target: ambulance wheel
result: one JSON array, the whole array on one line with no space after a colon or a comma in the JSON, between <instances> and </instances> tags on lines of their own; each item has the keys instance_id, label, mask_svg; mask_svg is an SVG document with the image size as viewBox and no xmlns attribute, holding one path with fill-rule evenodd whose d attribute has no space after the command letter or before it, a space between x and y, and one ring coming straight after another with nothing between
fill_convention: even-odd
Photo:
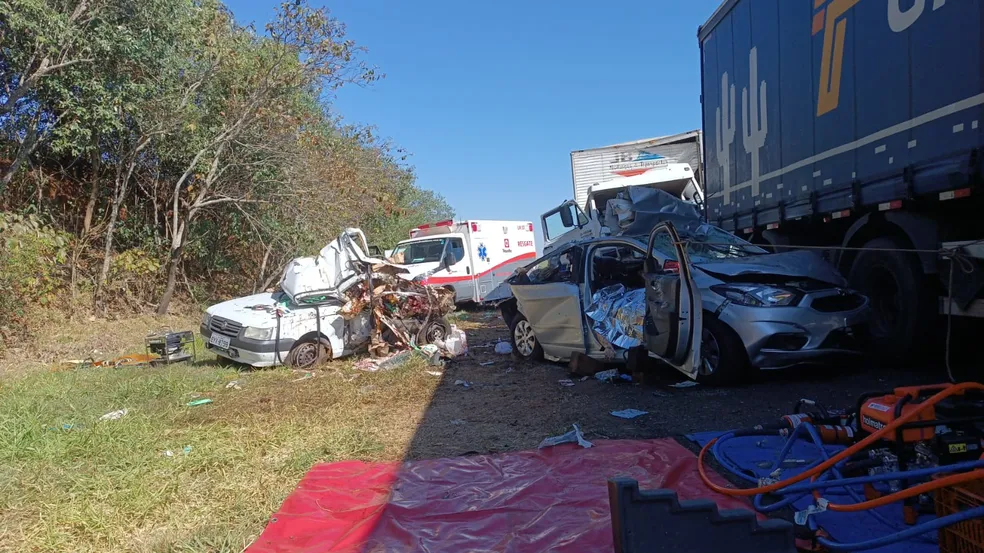
<instances>
[{"instance_id":1,"label":"ambulance wheel","mask_svg":"<svg viewBox=\"0 0 984 553\"><path fill-rule=\"evenodd\" d=\"M510 336L514 355L521 359L537 361L543 360L544 356L543 350L536 336L532 327L526 318L521 313L517 313L511 322Z\"/></svg>"},{"instance_id":2,"label":"ambulance wheel","mask_svg":"<svg viewBox=\"0 0 984 553\"><path fill-rule=\"evenodd\" d=\"M317 339L313 337L308 338L303 338L294 345L284 360L285 364L290 368L304 370L311 369L319 365L326 360L332 357L332 352L330 344L325 338Z\"/></svg>"}]
</instances>

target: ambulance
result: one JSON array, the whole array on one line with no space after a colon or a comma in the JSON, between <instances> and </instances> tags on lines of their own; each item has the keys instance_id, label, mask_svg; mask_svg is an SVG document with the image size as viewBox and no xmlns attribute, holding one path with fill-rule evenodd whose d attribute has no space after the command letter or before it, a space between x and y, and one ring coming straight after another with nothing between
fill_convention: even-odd
<instances>
[{"instance_id":1,"label":"ambulance","mask_svg":"<svg viewBox=\"0 0 984 553\"><path fill-rule=\"evenodd\" d=\"M453 288L457 302L483 302L488 294L517 269L536 259L537 255L533 223L525 221L470 220L466 221L445 220L416 227L409 232L410 238L397 244L389 257L390 262L408 267L412 276L423 276L425 284Z\"/></svg>"}]
</instances>

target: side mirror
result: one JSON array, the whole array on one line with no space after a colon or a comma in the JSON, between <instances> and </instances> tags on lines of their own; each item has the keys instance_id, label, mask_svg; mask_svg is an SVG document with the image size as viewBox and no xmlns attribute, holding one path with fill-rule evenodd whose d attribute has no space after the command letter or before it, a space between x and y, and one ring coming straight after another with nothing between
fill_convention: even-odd
<instances>
[{"instance_id":1,"label":"side mirror","mask_svg":"<svg viewBox=\"0 0 984 553\"><path fill-rule=\"evenodd\" d=\"M561 219L564 227L569 228L576 226L571 212L570 207L565 205L560 212Z\"/></svg>"}]
</instances>

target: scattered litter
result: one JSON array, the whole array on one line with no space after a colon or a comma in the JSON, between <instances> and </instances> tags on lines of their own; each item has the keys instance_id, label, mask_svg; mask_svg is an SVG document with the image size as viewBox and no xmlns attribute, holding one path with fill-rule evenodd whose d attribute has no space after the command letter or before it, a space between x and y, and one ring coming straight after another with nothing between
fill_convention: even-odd
<instances>
[{"instance_id":1,"label":"scattered litter","mask_svg":"<svg viewBox=\"0 0 984 553\"><path fill-rule=\"evenodd\" d=\"M451 329L447 338L444 342L445 347L444 348L451 357L456 357L467 353L468 351L467 337L464 331L458 328L454 325L451 325Z\"/></svg>"},{"instance_id":2,"label":"scattered litter","mask_svg":"<svg viewBox=\"0 0 984 553\"><path fill-rule=\"evenodd\" d=\"M482 362L478 364L481 366L490 366L495 364L495 361L486 361L488 362Z\"/></svg>"},{"instance_id":3,"label":"scattered litter","mask_svg":"<svg viewBox=\"0 0 984 553\"><path fill-rule=\"evenodd\" d=\"M59 430L68 432L78 427L73 423L64 423L60 427L56 426L50 426L45 428L46 431L57 431ZM80 427L83 425L77 425Z\"/></svg>"},{"instance_id":4,"label":"scattered litter","mask_svg":"<svg viewBox=\"0 0 984 553\"><path fill-rule=\"evenodd\" d=\"M211 404L213 400L206 398L197 399L187 403L186 406L193 407L202 405Z\"/></svg>"},{"instance_id":5,"label":"scattered litter","mask_svg":"<svg viewBox=\"0 0 984 553\"><path fill-rule=\"evenodd\" d=\"M313 378L315 376L313 372L307 372L306 374L298 378L292 380L292 382L296 382L305 380Z\"/></svg>"},{"instance_id":6,"label":"scattered litter","mask_svg":"<svg viewBox=\"0 0 984 553\"><path fill-rule=\"evenodd\" d=\"M473 349L483 349L494 348L497 343L500 343L498 342L487 342L482 344L471 346L469 346Z\"/></svg>"},{"instance_id":7,"label":"scattered litter","mask_svg":"<svg viewBox=\"0 0 984 553\"><path fill-rule=\"evenodd\" d=\"M462 386L465 388L469 388L472 386L471 383L467 382L468 381L457 379L454 383L455 386Z\"/></svg>"},{"instance_id":8,"label":"scattered litter","mask_svg":"<svg viewBox=\"0 0 984 553\"><path fill-rule=\"evenodd\" d=\"M565 387L572 387L576 384L570 379L561 379L563 380L558 380L558 384Z\"/></svg>"},{"instance_id":9,"label":"scattered litter","mask_svg":"<svg viewBox=\"0 0 984 553\"><path fill-rule=\"evenodd\" d=\"M566 443L576 443L584 448L590 448L593 444L585 439L581 430L575 423L572 430L562 435L553 437L546 438L539 444L538 449L542 449L547 447L551 447Z\"/></svg>"},{"instance_id":10,"label":"scattered litter","mask_svg":"<svg viewBox=\"0 0 984 553\"><path fill-rule=\"evenodd\" d=\"M165 457L173 457L174 455L173 451L169 450L166 450L162 452L162 455Z\"/></svg>"},{"instance_id":11,"label":"scattered litter","mask_svg":"<svg viewBox=\"0 0 984 553\"><path fill-rule=\"evenodd\" d=\"M113 420L117 420L127 415L129 409L122 409L110 412L103 415L99 418L100 421Z\"/></svg>"},{"instance_id":12,"label":"scattered litter","mask_svg":"<svg viewBox=\"0 0 984 553\"><path fill-rule=\"evenodd\" d=\"M404 351L397 353L377 362L375 370L390 370L398 368L402 366L410 360L414 354L414 350L404 350Z\"/></svg>"},{"instance_id":13,"label":"scattered litter","mask_svg":"<svg viewBox=\"0 0 984 553\"><path fill-rule=\"evenodd\" d=\"M602 371L595 374L594 377L598 380L605 382L610 382L617 378L618 378L618 369L609 369L611 370Z\"/></svg>"},{"instance_id":14,"label":"scattered litter","mask_svg":"<svg viewBox=\"0 0 984 553\"><path fill-rule=\"evenodd\" d=\"M192 450L192 446L188 445L185 445L183 449L183 453L186 455L190 454Z\"/></svg>"},{"instance_id":15,"label":"scattered litter","mask_svg":"<svg viewBox=\"0 0 984 553\"><path fill-rule=\"evenodd\" d=\"M679 383L668 385L673 388L680 389L688 388L697 386L699 384L695 381L687 380Z\"/></svg>"},{"instance_id":16,"label":"scattered litter","mask_svg":"<svg viewBox=\"0 0 984 553\"><path fill-rule=\"evenodd\" d=\"M496 343L494 349L495 353L503 355L512 353L512 347L510 343L505 341Z\"/></svg>"},{"instance_id":17,"label":"scattered litter","mask_svg":"<svg viewBox=\"0 0 984 553\"><path fill-rule=\"evenodd\" d=\"M450 421L450 424L458 426L458 425L462 425L466 424L466 421L459 419L455 419Z\"/></svg>"},{"instance_id":18,"label":"scattered litter","mask_svg":"<svg viewBox=\"0 0 984 553\"><path fill-rule=\"evenodd\" d=\"M584 382L590 379L590 377L589 376L585 376L580 379L581 382Z\"/></svg>"},{"instance_id":19,"label":"scattered litter","mask_svg":"<svg viewBox=\"0 0 984 553\"><path fill-rule=\"evenodd\" d=\"M430 366L442 366L441 353L440 349L437 345L431 344L422 345L419 350L422 355L426 358Z\"/></svg>"},{"instance_id":20,"label":"scattered litter","mask_svg":"<svg viewBox=\"0 0 984 553\"><path fill-rule=\"evenodd\" d=\"M231 389L240 390L242 389L240 385L238 380L233 380L228 383L225 387L227 389Z\"/></svg>"},{"instance_id":21,"label":"scattered litter","mask_svg":"<svg viewBox=\"0 0 984 553\"><path fill-rule=\"evenodd\" d=\"M443 376L444 373L441 371L437 371L427 370L426 372L427 374L432 376L439 377Z\"/></svg>"},{"instance_id":22,"label":"scattered litter","mask_svg":"<svg viewBox=\"0 0 984 553\"><path fill-rule=\"evenodd\" d=\"M656 397L663 397L663 398L667 397L671 397L671 395L665 392L659 391L652 391L652 395Z\"/></svg>"},{"instance_id":23,"label":"scattered litter","mask_svg":"<svg viewBox=\"0 0 984 553\"><path fill-rule=\"evenodd\" d=\"M612 411L610 414L619 418L627 419L631 419L648 414L648 412L630 408L618 411Z\"/></svg>"},{"instance_id":24,"label":"scattered litter","mask_svg":"<svg viewBox=\"0 0 984 553\"><path fill-rule=\"evenodd\" d=\"M632 376L628 374L619 374L618 377L620 379L627 382L632 382L633 380Z\"/></svg>"},{"instance_id":25,"label":"scattered litter","mask_svg":"<svg viewBox=\"0 0 984 553\"><path fill-rule=\"evenodd\" d=\"M503 372L508 373L510 373L514 371L514 369L513 367L509 367Z\"/></svg>"}]
</instances>

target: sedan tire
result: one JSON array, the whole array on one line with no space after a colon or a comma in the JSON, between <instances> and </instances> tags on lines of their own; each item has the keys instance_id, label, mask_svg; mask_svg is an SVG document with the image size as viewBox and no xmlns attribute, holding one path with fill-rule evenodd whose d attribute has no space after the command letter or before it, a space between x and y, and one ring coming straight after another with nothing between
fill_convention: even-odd
<instances>
[{"instance_id":1,"label":"sedan tire","mask_svg":"<svg viewBox=\"0 0 984 553\"><path fill-rule=\"evenodd\" d=\"M543 350L527 318L518 312L511 321L510 336L514 355L521 359L537 361L543 360L544 356Z\"/></svg>"},{"instance_id":2,"label":"sedan tire","mask_svg":"<svg viewBox=\"0 0 984 553\"><path fill-rule=\"evenodd\" d=\"M746 349L740 338L729 326L705 312L703 319L703 327L701 345L701 365L698 371L697 379L698 383L714 386L724 386L736 384L746 375L749 362Z\"/></svg>"},{"instance_id":3,"label":"sedan tire","mask_svg":"<svg viewBox=\"0 0 984 553\"><path fill-rule=\"evenodd\" d=\"M284 360L285 364L292 369L307 370L311 369L319 365L331 357L331 347L329 342L323 338L319 340L315 338L311 337L297 341Z\"/></svg>"}]
</instances>

